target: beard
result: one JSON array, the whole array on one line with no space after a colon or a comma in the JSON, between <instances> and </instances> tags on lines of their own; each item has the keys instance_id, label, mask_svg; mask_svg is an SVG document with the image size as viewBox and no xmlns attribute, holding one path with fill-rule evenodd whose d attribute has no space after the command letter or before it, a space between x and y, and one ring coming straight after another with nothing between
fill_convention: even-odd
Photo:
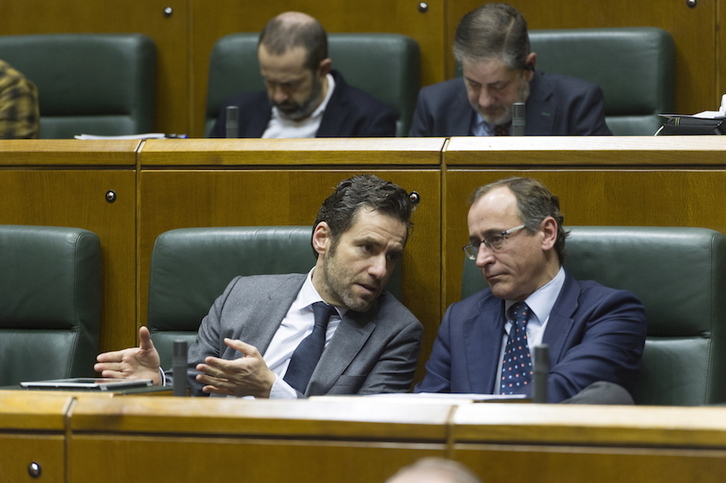
<instances>
[{"instance_id":1,"label":"beard","mask_svg":"<svg viewBox=\"0 0 726 483\"><path fill-rule=\"evenodd\" d=\"M346 307L357 312L367 312L371 307L382 291L384 283L380 280L369 279L361 280L361 277L365 278L365 275L357 275L350 272L345 265L336 256L336 247L332 248L321 267L329 290L339 302L340 302ZM376 294L356 295L354 288L358 283L362 283L369 287L374 288Z\"/></svg>"},{"instance_id":2,"label":"beard","mask_svg":"<svg viewBox=\"0 0 726 483\"><path fill-rule=\"evenodd\" d=\"M493 127L510 123L512 120L513 112L513 108L512 104L503 104L500 106L503 110L502 115L494 116L482 112L479 106L473 106L476 111L481 115L485 122ZM523 75L518 88L517 102L526 102L530 93L530 87L529 83Z\"/></svg>"},{"instance_id":3,"label":"beard","mask_svg":"<svg viewBox=\"0 0 726 483\"><path fill-rule=\"evenodd\" d=\"M281 116L287 119L295 121L299 121L311 115L314 110L319 106L318 102L323 89L323 83L318 77L314 77L312 83L311 91L309 97L300 103L290 100L280 103L275 103L273 100L273 106L277 108Z\"/></svg>"}]
</instances>

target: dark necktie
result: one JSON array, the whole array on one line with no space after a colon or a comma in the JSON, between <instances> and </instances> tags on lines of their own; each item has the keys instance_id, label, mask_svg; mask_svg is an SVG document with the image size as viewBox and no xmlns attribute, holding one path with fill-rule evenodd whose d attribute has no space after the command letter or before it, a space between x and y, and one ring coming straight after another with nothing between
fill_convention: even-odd
<instances>
[{"instance_id":1,"label":"dark necktie","mask_svg":"<svg viewBox=\"0 0 726 483\"><path fill-rule=\"evenodd\" d=\"M494 136L509 136L510 132L511 122L507 122L509 123L494 126Z\"/></svg>"},{"instance_id":2,"label":"dark necktie","mask_svg":"<svg viewBox=\"0 0 726 483\"><path fill-rule=\"evenodd\" d=\"M313 304L313 309L315 321L312 333L302 340L293 353L286 373L284 379L288 384L299 392L304 393L310 378L320 358L324 348L327 328L330 317L334 309L333 307L323 302L317 302Z\"/></svg>"},{"instance_id":3,"label":"dark necktie","mask_svg":"<svg viewBox=\"0 0 726 483\"><path fill-rule=\"evenodd\" d=\"M508 338L503 359L500 390L501 394L531 394L532 364L531 356L528 344L526 328L530 313L530 308L523 302L518 302L510 307L510 314L513 321Z\"/></svg>"}]
</instances>

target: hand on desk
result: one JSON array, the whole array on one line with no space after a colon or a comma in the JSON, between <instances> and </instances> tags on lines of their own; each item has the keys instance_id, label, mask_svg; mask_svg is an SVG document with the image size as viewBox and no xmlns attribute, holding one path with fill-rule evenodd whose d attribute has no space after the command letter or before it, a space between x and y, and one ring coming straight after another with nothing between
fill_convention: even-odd
<instances>
[{"instance_id":1,"label":"hand on desk","mask_svg":"<svg viewBox=\"0 0 726 483\"><path fill-rule=\"evenodd\" d=\"M160 358L151 339L150 333L147 327L142 326L139 331L140 344L138 348L130 348L118 351L113 351L102 353L97 356L97 362L94 366L94 371L101 373L102 377L113 378L144 379L151 379L154 385L162 385L159 369L160 365Z\"/></svg>"},{"instance_id":2,"label":"hand on desk","mask_svg":"<svg viewBox=\"0 0 726 483\"><path fill-rule=\"evenodd\" d=\"M206 357L205 363L196 365L197 371L202 372L196 378L198 382L205 384L202 391L209 393L241 397L246 396L253 396L257 398L268 398L276 376L267 366L257 348L241 341L225 338L224 341L226 345L242 353L243 357L232 360L227 360L214 357Z\"/></svg>"}]
</instances>

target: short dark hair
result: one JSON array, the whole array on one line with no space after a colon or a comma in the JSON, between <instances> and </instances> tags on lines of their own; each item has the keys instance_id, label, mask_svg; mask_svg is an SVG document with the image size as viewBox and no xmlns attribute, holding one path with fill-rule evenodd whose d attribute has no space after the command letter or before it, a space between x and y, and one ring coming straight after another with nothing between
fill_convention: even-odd
<instances>
[{"instance_id":1,"label":"short dark hair","mask_svg":"<svg viewBox=\"0 0 726 483\"><path fill-rule=\"evenodd\" d=\"M318 212L313 228L313 233L319 223L326 222L330 230L333 243L354 224L357 215L360 209L365 207L384 214L405 224L409 234L413 224L411 220L415 205L408 194L402 187L371 174L366 175L358 175L341 181L337 186L333 194L326 198ZM315 257L319 256L314 249Z\"/></svg>"},{"instance_id":2,"label":"short dark hair","mask_svg":"<svg viewBox=\"0 0 726 483\"><path fill-rule=\"evenodd\" d=\"M466 14L461 20L457 28L454 41L454 54L457 61L462 65L466 60L475 62L496 59L500 59L511 69L527 69L527 57L530 52L530 45L526 21L519 11L510 5L498 3L489 3L481 6Z\"/></svg>"},{"instance_id":3,"label":"short dark hair","mask_svg":"<svg viewBox=\"0 0 726 483\"><path fill-rule=\"evenodd\" d=\"M557 223L557 238L555 244L555 250L562 265L566 256L565 245L565 239L570 234L563 229L564 217L560 210L559 199L552 193L539 181L531 178L517 177L509 177L477 188L472 194L469 201L470 206L493 189L500 187L507 187L515 195L520 218L530 233L535 232L543 220L548 217L554 218Z\"/></svg>"},{"instance_id":4,"label":"short dark hair","mask_svg":"<svg viewBox=\"0 0 726 483\"><path fill-rule=\"evenodd\" d=\"M290 49L297 47L303 47L307 53L305 65L314 72L323 60L328 57L328 43L327 34L322 25L316 20L312 18L308 21L290 20L282 14L270 20L261 32L257 46L264 45L271 55L282 55Z\"/></svg>"}]
</instances>

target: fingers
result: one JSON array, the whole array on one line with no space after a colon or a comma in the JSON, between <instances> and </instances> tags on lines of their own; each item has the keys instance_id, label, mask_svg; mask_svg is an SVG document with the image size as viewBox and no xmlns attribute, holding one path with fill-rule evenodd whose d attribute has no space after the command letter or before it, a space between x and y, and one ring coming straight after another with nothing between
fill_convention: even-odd
<instances>
[{"instance_id":1,"label":"fingers","mask_svg":"<svg viewBox=\"0 0 726 483\"><path fill-rule=\"evenodd\" d=\"M234 349L243 354L243 356L260 357L259 352L255 346L246 343L240 340L234 339L225 338L224 341L227 346Z\"/></svg>"},{"instance_id":2,"label":"fingers","mask_svg":"<svg viewBox=\"0 0 726 483\"><path fill-rule=\"evenodd\" d=\"M151 336L149 330L146 326L141 326L139 330L139 336L140 344L139 348L144 351L146 351L154 349L154 345L151 339Z\"/></svg>"}]
</instances>

